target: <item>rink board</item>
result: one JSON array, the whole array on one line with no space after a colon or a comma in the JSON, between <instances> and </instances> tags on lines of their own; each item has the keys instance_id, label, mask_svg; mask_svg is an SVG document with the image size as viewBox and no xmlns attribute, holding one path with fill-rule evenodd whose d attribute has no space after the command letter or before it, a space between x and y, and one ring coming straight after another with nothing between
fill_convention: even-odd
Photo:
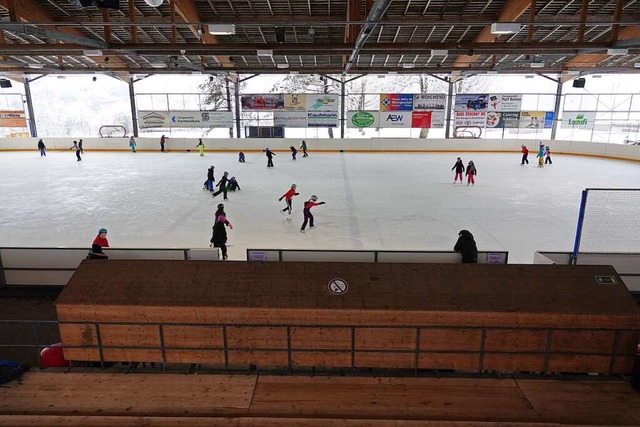
<instances>
[{"instance_id":1,"label":"rink board","mask_svg":"<svg viewBox=\"0 0 640 427\"><path fill-rule=\"evenodd\" d=\"M505 371L630 373L640 330L640 309L611 266L323 263L277 263L123 260L84 260L56 302L63 345L68 346L64 353L69 360L140 361L175 363L203 363L225 367L304 368L311 367L485 370Z\"/></svg>"}]
</instances>

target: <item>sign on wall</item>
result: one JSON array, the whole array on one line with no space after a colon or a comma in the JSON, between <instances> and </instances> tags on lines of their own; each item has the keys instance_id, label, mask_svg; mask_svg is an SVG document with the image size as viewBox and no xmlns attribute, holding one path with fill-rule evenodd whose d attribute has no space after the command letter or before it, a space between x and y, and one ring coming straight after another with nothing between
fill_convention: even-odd
<instances>
[{"instance_id":1,"label":"sign on wall","mask_svg":"<svg viewBox=\"0 0 640 427\"><path fill-rule=\"evenodd\" d=\"M337 112L339 109L339 95L327 94L320 94L316 95L310 94L306 94L306 107L307 111L326 111Z\"/></svg>"},{"instance_id":2,"label":"sign on wall","mask_svg":"<svg viewBox=\"0 0 640 427\"><path fill-rule=\"evenodd\" d=\"M380 112L380 126L384 128L412 128L412 111L397 111L395 112Z\"/></svg>"},{"instance_id":3,"label":"sign on wall","mask_svg":"<svg viewBox=\"0 0 640 427\"><path fill-rule=\"evenodd\" d=\"M486 94L458 94L455 98L454 111L489 111L512 112L517 112L521 110L522 94L507 94L501 95L484 93Z\"/></svg>"},{"instance_id":4,"label":"sign on wall","mask_svg":"<svg viewBox=\"0 0 640 427\"><path fill-rule=\"evenodd\" d=\"M413 94L380 94L380 105L379 109L381 112L390 111L413 111Z\"/></svg>"},{"instance_id":5,"label":"sign on wall","mask_svg":"<svg viewBox=\"0 0 640 427\"><path fill-rule=\"evenodd\" d=\"M214 128L218 127L222 128L233 127L233 117L232 112L226 111L172 111L168 112L162 111L138 111L138 119L140 128L168 128L172 127L195 128Z\"/></svg>"},{"instance_id":6,"label":"sign on wall","mask_svg":"<svg viewBox=\"0 0 640 427\"><path fill-rule=\"evenodd\" d=\"M518 112L521 110L522 98L522 94L508 94L496 95L490 94L488 104L488 111L511 112Z\"/></svg>"},{"instance_id":7,"label":"sign on wall","mask_svg":"<svg viewBox=\"0 0 640 427\"><path fill-rule=\"evenodd\" d=\"M595 122L596 113L594 112L563 111L562 127L566 128L581 129L593 129Z\"/></svg>"},{"instance_id":8,"label":"sign on wall","mask_svg":"<svg viewBox=\"0 0 640 427\"><path fill-rule=\"evenodd\" d=\"M482 111L455 111L454 123L456 127L467 126L471 126L484 128L486 121L486 112Z\"/></svg>"},{"instance_id":9,"label":"sign on wall","mask_svg":"<svg viewBox=\"0 0 640 427\"><path fill-rule=\"evenodd\" d=\"M549 129L553 127L554 117L554 112L534 111L522 111L520 114L519 128L524 129Z\"/></svg>"},{"instance_id":10,"label":"sign on wall","mask_svg":"<svg viewBox=\"0 0 640 427\"><path fill-rule=\"evenodd\" d=\"M308 119L306 111L273 111L273 120L274 126L281 126L293 128L304 128L308 127Z\"/></svg>"},{"instance_id":11,"label":"sign on wall","mask_svg":"<svg viewBox=\"0 0 640 427\"><path fill-rule=\"evenodd\" d=\"M292 111L304 111L307 109L306 100L306 94L284 94L284 109Z\"/></svg>"},{"instance_id":12,"label":"sign on wall","mask_svg":"<svg viewBox=\"0 0 640 427\"><path fill-rule=\"evenodd\" d=\"M24 110L0 110L0 127L27 127L26 120L26 115Z\"/></svg>"},{"instance_id":13,"label":"sign on wall","mask_svg":"<svg viewBox=\"0 0 640 427\"><path fill-rule=\"evenodd\" d=\"M349 111L347 114L347 128L378 128L379 126L380 113L377 111Z\"/></svg>"},{"instance_id":14,"label":"sign on wall","mask_svg":"<svg viewBox=\"0 0 640 427\"><path fill-rule=\"evenodd\" d=\"M338 112L318 112L308 111L307 114L307 127L338 127Z\"/></svg>"},{"instance_id":15,"label":"sign on wall","mask_svg":"<svg viewBox=\"0 0 640 427\"><path fill-rule=\"evenodd\" d=\"M241 105L243 110L253 111L260 110L264 111L267 110L277 110L284 109L285 105L285 98L283 94L257 94L253 95L245 95L241 96Z\"/></svg>"},{"instance_id":16,"label":"sign on wall","mask_svg":"<svg viewBox=\"0 0 640 427\"><path fill-rule=\"evenodd\" d=\"M504 112L490 111L486 113L486 128L518 128L520 120L520 112Z\"/></svg>"},{"instance_id":17,"label":"sign on wall","mask_svg":"<svg viewBox=\"0 0 640 427\"><path fill-rule=\"evenodd\" d=\"M413 111L433 111L435 110L440 111L444 111L446 108L446 102L447 94L415 94L413 97Z\"/></svg>"}]
</instances>

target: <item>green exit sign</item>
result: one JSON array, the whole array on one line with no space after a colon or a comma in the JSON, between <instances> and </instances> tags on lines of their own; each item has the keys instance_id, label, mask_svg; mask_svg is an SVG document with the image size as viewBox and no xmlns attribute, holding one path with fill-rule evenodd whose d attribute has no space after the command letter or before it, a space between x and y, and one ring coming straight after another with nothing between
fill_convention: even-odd
<instances>
[{"instance_id":1,"label":"green exit sign","mask_svg":"<svg viewBox=\"0 0 640 427\"><path fill-rule=\"evenodd\" d=\"M615 278L614 276L595 276L596 282L599 284L614 284L618 283Z\"/></svg>"}]
</instances>

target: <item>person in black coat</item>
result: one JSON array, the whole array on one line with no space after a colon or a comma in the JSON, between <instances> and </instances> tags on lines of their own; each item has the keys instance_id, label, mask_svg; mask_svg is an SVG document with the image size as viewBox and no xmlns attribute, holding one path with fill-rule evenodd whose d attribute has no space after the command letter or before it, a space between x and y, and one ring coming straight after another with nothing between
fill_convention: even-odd
<instances>
[{"instance_id":1,"label":"person in black coat","mask_svg":"<svg viewBox=\"0 0 640 427\"><path fill-rule=\"evenodd\" d=\"M463 173L465 172L465 168L463 162L460 157L458 157L456 162L452 168L452 172L455 168L455 172L454 183L455 184L459 176L461 184L463 181Z\"/></svg>"},{"instance_id":2,"label":"person in black coat","mask_svg":"<svg viewBox=\"0 0 640 427\"><path fill-rule=\"evenodd\" d=\"M210 166L207 172L207 180L205 181L204 190L208 190L212 192L214 189L214 184L215 180L214 175L214 166Z\"/></svg>"},{"instance_id":3,"label":"person in black coat","mask_svg":"<svg viewBox=\"0 0 640 427\"><path fill-rule=\"evenodd\" d=\"M37 146L40 151L41 158L43 156L47 157L46 156L46 147L42 139L41 138L38 142Z\"/></svg>"},{"instance_id":4,"label":"person in black coat","mask_svg":"<svg viewBox=\"0 0 640 427\"><path fill-rule=\"evenodd\" d=\"M461 230L459 233L459 237L454 247L454 251L461 253L462 257L462 263L477 263L478 253L476 243L472 234L467 230Z\"/></svg>"},{"instance_id":5,"label":"person in black coat","mask_svg":"<svg viewBox=\"0 0 640 427\"><path fill-rule=\"evenodd\" d=\"M219 182L218 181L217 187L219 187L219 190L213 193L211 197L215 197L221 193L225 194L224 195L224 200L228 200L227 197L228 172L225 171L222 177Z\"/></svg>"},{"instance_id":6,"label":"person in black coat","mask_svg":"<svg viewBox=\"0 0 640 427\"><path fill-rule=\"evenodd\" d=\"M272 152L269 148L266 148L265 151L266 156L268 159L267 167L274 167L272 158L276 155L276 154Z\"/></svg>"},{"instance_id":7,"label":"person in black coat","mask_svg":"<svg viewBox=\"0 0 640 427\"><path fill-rule=\"evenodd\" d=\"M226 244L227 240L226 225L225 227L226 218L223 214L217 217L213 227L213 232L212 237L210 241L213 247L220 248L223 256L223 260L227 260L227 248Z\"/></svg>"}]
</instances>

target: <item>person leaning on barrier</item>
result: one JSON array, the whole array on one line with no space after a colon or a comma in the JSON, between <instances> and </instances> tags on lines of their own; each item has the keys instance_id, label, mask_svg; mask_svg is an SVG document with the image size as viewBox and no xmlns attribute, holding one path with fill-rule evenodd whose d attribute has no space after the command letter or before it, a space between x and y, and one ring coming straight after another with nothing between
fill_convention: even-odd
<instances>
[{"instance_id":1,"label":"person leaning on barrier","mask_svg":"<svg viewBox=\"0 0 640 427\"><path fill-rule=\"evenodd\" d=\"M107 229L101 228L99 231L92 244L92 247L87 258L92 259L108 259L108 256L103 252L102 247L109 247L109 243L106 237L107 235Z\"/></svg>"},{"instance_id":2,"label":"person leaning on barrier","mask_svg":"<svg viewBox=\"0 0 640 427\"><path fill-rule=\"evenodd\" d=\"M477 263L478 253L476 243L472 234L467 230L461 230L458 235L459 237L454 247L454 251L461 253L462 257L462 263Z\"/></svg>"}]
</instances>

